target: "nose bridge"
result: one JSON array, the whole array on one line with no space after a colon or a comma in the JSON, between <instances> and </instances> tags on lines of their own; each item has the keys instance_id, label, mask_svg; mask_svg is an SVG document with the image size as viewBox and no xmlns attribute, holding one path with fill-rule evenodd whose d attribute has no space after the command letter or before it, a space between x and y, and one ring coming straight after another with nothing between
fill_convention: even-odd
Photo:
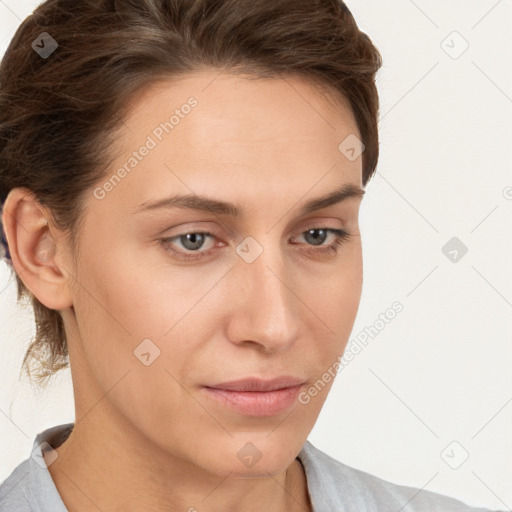
<instances>
[{"instance_id":1,"label":"nose bridge","mask_svg":"<svg viewBox=\"0 0 512 512\"><path fill-rule=\"evenodd\" d=\"M235 306L235 325L244 327L235 336L240 341L250 341L271 347L283 346L292 342L296 335L298 314L296 310L297 302L292 291L292 284L286 270L286 263L279 243L271 240L276 237L271 235L260 237L261 243L254 240L245 240L236 248L241 260L237 262L236 280L242 283L236 291Z\"/></svg>"}]
</instances>

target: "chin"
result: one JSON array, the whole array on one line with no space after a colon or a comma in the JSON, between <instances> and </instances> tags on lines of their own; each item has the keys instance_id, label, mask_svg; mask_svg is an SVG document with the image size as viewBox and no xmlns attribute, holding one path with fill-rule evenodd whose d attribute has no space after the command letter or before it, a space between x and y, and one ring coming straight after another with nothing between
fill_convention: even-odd
<instances>
[{"instance_id":1,"label":"chin","mask_svg":"<svg viewBox=\"0 0 512 512\"><path fill-rule=\"evenodd\" d=\"M293 462L303 445L305 440L289 436L277 435L266 430L265 432L249 432L239 433L231 437L225 437L224 442L212 441L214 446L203 459L201 464L212 472L221 475L230 474L230 477L246 478L253 477L267 477L276 475L287 469Z\"/></svg>"}]
</instances>

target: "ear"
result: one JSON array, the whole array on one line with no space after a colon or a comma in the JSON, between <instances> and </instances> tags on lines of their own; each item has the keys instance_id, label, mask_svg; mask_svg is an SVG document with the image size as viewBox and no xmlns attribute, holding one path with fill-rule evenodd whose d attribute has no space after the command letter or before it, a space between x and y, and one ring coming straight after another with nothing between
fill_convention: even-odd
<instances>
[{"instance_id":1,"label":"ear","mask_svg":"<svg viewBox=\"0 0 512 512\"><path fill-rule=\"evenodd\" d=\"M41 303L49 309L60 310L72 307L72 298L69 287L70 276L66 261L63 256L66 252L64 237L57 237L57 229L48 224L51 217L47 209L41 205L32 192L26 188L18 187L9 192L2 211L2 221L14 270L25 285Z\"/></svg>"}]
</instances>

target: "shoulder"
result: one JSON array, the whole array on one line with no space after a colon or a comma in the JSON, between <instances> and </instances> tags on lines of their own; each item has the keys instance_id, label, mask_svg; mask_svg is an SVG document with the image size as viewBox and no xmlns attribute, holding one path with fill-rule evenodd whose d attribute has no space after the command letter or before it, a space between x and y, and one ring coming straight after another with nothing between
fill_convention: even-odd
<instances>
[{"instance_id":1,"label":"shoulder","mask_svg":"<svg viewBox=\"0 0 512 512\"><path fill-rule=\"evenodd\" d=\"M29 460L26 459L16 467L8 477L0 485L0 510L3 512L17 512L30 510L29 485Z\"/></svg>"},{"instance_id":2,"label":"shoulder","mask_svg":"<svg viewBox=\"0 0 512 512\"><path fill-rule=\"evenodd\" d=\"M370 474L346 465L335 459L313 446L310 442L306 441L298 457L304 465L308 486L313 503L316 499L318 511L337 510L349 512L393 510L404 512L491 512L487 509L474 508L456 499L423 489L399 485L389 482Z\"/></svg>"},{"instance_id":3,"label":"shoulder","mask_svg":"<svg viewBox=\"0 0 512 512\"><path fill-rule=\"evenodd\" d=\"M62 424L47 429L37 434L29 457L18 465L7 478L0 485L0 512L28 512L35 511L39 512L49 510L53 512L66 512L66 508L59 495L46 464L44 453L49 448L58 447L69 434L74 423Z\"/></svg>"}]
</instances>

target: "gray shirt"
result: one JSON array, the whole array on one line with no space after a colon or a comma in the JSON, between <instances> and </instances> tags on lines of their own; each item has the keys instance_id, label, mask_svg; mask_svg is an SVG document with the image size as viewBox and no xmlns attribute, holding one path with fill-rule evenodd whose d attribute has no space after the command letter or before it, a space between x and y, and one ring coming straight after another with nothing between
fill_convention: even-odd
<instances>
[{"instance_id":1,"label":"gray shirt","mask_svg":"<svg viewBox=\"0 0 512 512\"><path fill-rule=\"evenodd\" d=\"M314 512L491 512L487 509L473 508L455 499L425 490L393 484L375 476L345 465L316 448L307 440L297 457L305 469L308 489ZM64 442L73 427L73 422L49 428L38 434L35 439L31 456L19 464L0 486L0 512L67 512L42 456L41 443L47 442L54 449Z\"/></svg>"}]
</instances>

